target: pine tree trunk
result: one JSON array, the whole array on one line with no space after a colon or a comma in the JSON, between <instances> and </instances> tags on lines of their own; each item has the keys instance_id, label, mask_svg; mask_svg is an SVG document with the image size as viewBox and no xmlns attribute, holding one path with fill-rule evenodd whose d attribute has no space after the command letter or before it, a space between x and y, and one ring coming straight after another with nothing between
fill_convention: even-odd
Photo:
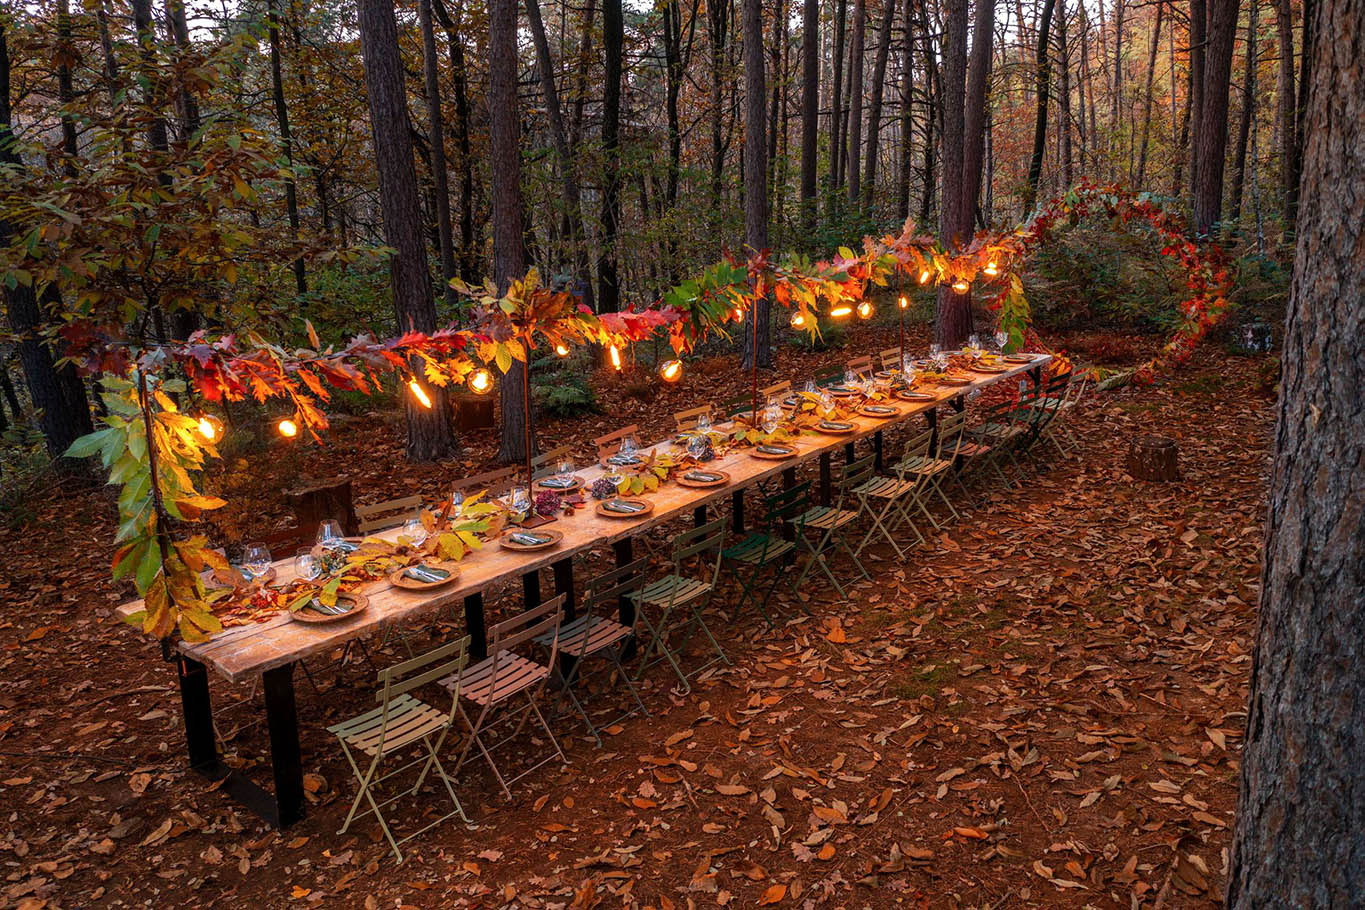
<instances>
[{"instance_id":1,"label":"pine tree trunk","mask_svg":"<svg viewBox=\"0 0 1365 910\"><path fill-rule=\"evenodd\" d=\"M1070 188L1074 181L1073 145L1072 141L1071 72L1067 31L1067 12L1064 0L1059 0L1057 12L1057 20L1055 32L1059 65L1059 88L1058 92L1059 108L1060 151L1063 189Z\"/></svg>"},{"instance_id":2,"label":"pine tree trunk","mask_svg":"<svg viewBox=\"0 0 1365 910\"><path fill-rule=\"evenodd\" d=\"M359 0L357 7L365 81L371 121L372 152L375 161L386 245L395 250L389 261L390 277L399 332L430 332L436 329L436 313L427 263L404 77L393 7L389 0ZM433 407L426 410L405 395L407 427L407 457L415 462L445 459L456 450L445 390L429 387Z\"/></svg>"},{"instance_id":3,"label":"pine tree trunk","mask_svg":"<svg viewBox=\"0 0 1365 910\"><path fill-rule=\"evenodd\" d=\"M1115 29L1113 79L1113 89L1111 99L1110 145L1112 171L1118 175L1118 158L1116 144L1119 140L1121 123L1120 115L1123 81L1124 37L1123 28L1126 9L1124 0L1116 0L1114 14Z\"/></svg>"},{"instance_id":4,"label":"pine tree trunk","mask_svg":"<svg viewBox=\"0 0 1365 910\"><path fill-rule=\"evenodd\" d=\"M1165 3L1158 1L1156 19L1153 27L1146 82L1143 118L1138 163L1134 185L1138 187L1144 186L1144 182L1148 155L1153 97L1153 89L1156 59Z\"/></svg>"},{"instance_id":5,"label":"pine tree trunk","mask_svg":"<svg viewBox=\"0 0 1365 910\"><path fill-rule=\"evenodd\" d=\"M1209 234L1220 217L1228 131L1228 107L1232 56L1238 15L1238 0L1208 0L1208 45L1205 59L1204 88L1201 103L1199 129L1195 137L1196 161L1193 188L1193 226L1198 234Z\"/></svg>"},{"instance_id":6,"label":"pine tree trunk","mask_svg":"<svg viewBox=\"0 0 1365 910\"><path fill-rule=\"evenodd\" d=\"M1257 54L1258 0L1248 0L1250 6L1246 45L1246 62L1241 97L1241 107L1238 133L1234 153L1233 181L1230 196L1230 211L1229 220L1235 224L1240 221L1244 189L1248 145L1252 120L1254 116Z\"/></svg>"},{"instance_id":7,"label":"pine tree trunk","mask_svg":"<svg viewBox=\"0 0 1365 910\"><path fill-rule=\"evenodd\" d=\"M477 254L474 241L473 166L470 137L470 115L463 43L459 34L459 23L446 12L442 0L430 0L433 12L446 34L454 92L455 119L452 125L453 138L458 154L455 164L456 173L460 175L460 244L457 258L460 277L469 282L475 282L478 270L476 266Z\"/></svg>"},{"instance_id":8,"label":"pine tree trunk","mask_svg":"<svg viewBox=\"0 0 1365 910\"><path fill-rule=\"evenodd\" d=\"M978 204L985 153L985 134L987 127L987 94L989 86L994 25L994 0L976 0L971 53L965 95L963 153L963 182L955 243L964 244L971 238L974 217Z\"/></svg>"},{"instance_id":9,"label":"pine tree trunk","mask_svg":"<svg viewBox=\"0 0 1365 910\"><path fill-rule=\"evenodd\" d=\"M900 135L901 139L897 199L897 218L902 223L909 218L911 177L913 166L913 51L912 24L913 10L912 0L904 0L903 17L903 40L901 62L900 106Z\"/></svg>"},{"instance_id":10,"label":"pine tree trunk","mask_svg":"<svg viewBox=\"0 0 1365 910\"><path fill-rule=\"evenodd\" d=\"M750 252L760 252L768 249L767 148L765 134L765 86L762 7L762 0L742 0L742 38L744 53L744 138L745 240ZM759 298L746 321L744 369L752 369L755 355L759 367L772 367L768 299ZM754 328L750 320L757 319L758 352L753 351Z\"/></svg>"},{"instance_id":11,"label":"pine tree trunk","mask_svg":"<svg viewBox=\"0 0 1365 910\"><path fill-rule=\"evenodd\" d=\"M1240 757L1241 792L1228 876L1227 907L1354 907L1365 895L1365 634L1365 492L1361 485L1365 438L1361 431L1361 403L1365 398L1365 362L1361 356L1365 311L1360 305L1365 264L1365 222L1340 200L1365 198L1365 74L1360 61L1365 42L1365 1L1316 0L1310 45L1313 74L1308 93L1302 197L1283 348L1283 366L1245 744Z\"/></svg>"},{"instance_id":12,"label":"pine tree trunk","mask_svg":"<svg viewBox=\"0 0 1365 910\"><path fill-rule=\"evenodd\" d=\"M291 172L283 179L286 201L286 212L292 236L297 238L300 226L300 218L296 183L293 176L293 144L283 86L281 56L279 46L279 19L275 0L267 0L268 39L271 74L271 89L273 106L280 137L281 151ZM306 268L302 258L296 258L292 265L297 293L301 296L307 292Z\"/></svg>"},{"instance_id":13,"label":"pine tree trunk","mask_svg":"<svg viewBox=\"0 0 1365 910\"><path fill-rule=\"evenodd\" d=\"M177 83L178 96L177 100L182 126L182 138L186 141L200 130L201 120L197 99L190 89L183 74L178 74ZM192 49L190 35L183 0L166 0L164 6L168 28L177 47L181 54L188 54ZM62 0L63 7L67 0Z\"/></svg>"},{"instance_id":14,"label":"pine tree trunk","mask_svg":"<svg viewBox=\"0 0 1365 910\"><path fill-rule=\"evenodd\" d=\"M845 52L846 11L848 0L834 0L835 13L832 58L832 83L829 180L831 199L836 198L841 182L844 138L842 130L843 122L843 68Z\"/></svg>"},{"instance_id":15,"label":"pine tree trunk","mask_svg":"<svg viewBox=\"0 0 1365 910\"><path fill-rule=\"evenodd\" d=\"M1048 51L1051 23L1054 10L1054 0L1045 0L1039 24L1035 57L1036 79L1035 93L1036 99L1033 147L1025 190L1023 211L1025 219L1035 208L1045 148L1050 88L1051 65Z\"/></svg>"},{"instance_id":16,"label":"pine tree trunk","mask_svg":"<svg viewBox=\"0 0 1365 910\"><path fill-rule=\"evenodd\" d=\"M1282 216L1286 225L1292 224L1297 179L1294 172L1295 148L1296 88L1295 84L1292 0L1275 0L1276 22L1279 55L1276 88L1279 143Z\"/></svg>"},{"instance_id":17,"label":"pine tree trunk","mask_svg":"<svg viewBox=\"0 0 1365 910\"><path fill-rule=\"evenodd\" d=\"M624 42L624 30L622 0L603 0L603 48L605 56L602 125L602 150L605 167L601 214L601 241L597 263L597 273L599 289L598 304L601 312L617 312L620 308L620 293L616 244L621 213L620 194L620 119Z\"/></svg>"},{"instance_id":18,"label":"pine tree trunk","mask_svg":"<svg viewBox=\"0 0 1365 910\"><path fill-rule=\"evenodd\" d=\"M813 231L817 223L817 182L819 115L819 78L820 74L819 41L820 0L804 0L803 4L801 134L801 223L807 231Z\"/></svg>"},{"instance_id":19,"label":"pine tree trunk","mask_svg":"<svg viewBox=\"0 0 1365 910\"><path fill-rule=\"evenodd\" d=\"M708 34L711 58L710 77L711 158L711 196L712 216L718 225L721 217L724 186L725 145L724 138L724 102L725 70L728 23L728 6L726 0L718 2L707 2ZM606 0L606 2L619 2L619 0Z\"/></svg>"},{"instance_id":20,"label":"pine tree trunk","mask_svg":"<svg viewBox=\"0 0 1365 910\"><path fill-rule=\"evenodd\" d=\"M855 5L850 49L848 139L845 156L848 177L847 188L847 197L851 207L858 203L861 195L861 178L860 171L863 117L864 71L864 51L867 13L865 0L853 0Z\"/></svg>"},{"instance_id":21,"label":"pine tree trunk","mask_svg":"<svg viewBox=\"0 0 1365 910\"><path fill-rule=\"evenodd\" d=\"M884 0L882 23L879 32L880 40L873 67L872 86L868 120L866 160L862 184L863 205L865 209L871 209L875 191L879 149L879 139L885 84L892 38L892 30L897 0Z\"/></svg>"},{"instance_id":22,"label":"pine tree trunk","mask_svg":"<svg viewBox=\"0 0 1365 910\"><path fill-rule=\"evenodd\" d=\"M971 210L964 201L967 191L964 176L964 133L966 90L968 12L966 0L945 0L943 5L944 33L941 70L943 127L941 146L942 170L940 208L940 233L943 244L951 250L957 247L965 240L960 213ZM970 297L942 285L938 292L935 321L935 341L944 347L953 346L970 333Z\"/></svg>"},{"instance_id":23,"label":"pine tree trunk","mask_svg":"<svg viewBox=\"0 0 1365 910\"><path fill-rule=\"evenodd\" d=\"M1208 0L1190 0L1189 7L1188 43L1189 51L1189 106L1188 123L1192 136L1187 146L1188 166L1188 179L1193 204L1194 189L1197 183L1198 157L1197 146L1203 123L1203 103L1205 87L1205 68L1207 57L1207 46Z\"/></svg>"},{"instance_id":24,"label":"pine tree trunk","mask_svg":"<svg viewBox=\"0 0 1365 910\"><path fill-rule=\"evenodd\" d=\"M449 283L457 274L454 254L447 164L445 155L444 120L442 115L437 56L432 18L432 0L418 0L418 18L422 37L424 86L427 97L432 174L435 194L439 255L442 272L442 288L447 305L453 308L459 299Z\"/></svg>"}]
</instances>

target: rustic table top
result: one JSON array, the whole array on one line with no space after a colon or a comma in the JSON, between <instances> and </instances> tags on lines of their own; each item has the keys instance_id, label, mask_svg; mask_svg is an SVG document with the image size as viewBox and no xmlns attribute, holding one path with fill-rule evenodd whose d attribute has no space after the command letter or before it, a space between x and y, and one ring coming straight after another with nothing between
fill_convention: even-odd
<instances>
[{"instance_id":1,"label":"rustic table top","mask_svg":"<svg viewBox=\"0 0 1365 910\"><path fill-rule=\"evenodd\" d=\"M824 454L933 409L945 401L1015 377L1049 363L1051 355L1037 354L1031 363L1013 365L1003 373L983 374L969 385L918 389L936 395L933 401L914 402L891 400L899 413L891 418L854 417L855 432L841 435L803 433L792 441L798 454L782 461L755 458L749 448L736 449L704 466L728 472L732 480L723 486L697 490L666 481L658 490L644 495L655 509L643 518L607 518L586 507L547 526L565 534L558 546L529 553L505 549L492 540L460 561L457 581L430 591L410 591L393 587L387 579L377 580L360 590L369 598L369 608L355 617L324 624L297 623L284 614L266 621L228 628L203 644L177 643L181 652L211 667L234 682L334 648L393 623L406 623L505 581L528 574L592 548L634 536ZM276 561L277 584L294 579L293 558ZM587 486L605 471L596 465L577 472ZM141 600L119 606L118 614L126 616L142 609ZM640 448L643 453L673 446L670 441ZM373 536L396 538L399 528Z\"/></svg>"}]
</instances>

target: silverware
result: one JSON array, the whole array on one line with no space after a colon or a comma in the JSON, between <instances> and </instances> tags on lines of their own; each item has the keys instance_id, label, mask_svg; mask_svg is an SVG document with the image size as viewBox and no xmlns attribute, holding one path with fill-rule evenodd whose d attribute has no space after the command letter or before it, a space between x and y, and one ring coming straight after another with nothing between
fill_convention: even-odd
<instances>
[{"instance_id":1,"label":"silverware","mask_svg":"<svg viewBox=\"0 0 1365 910\"><path fill-rule=\"evenodd\" d=\"M537 535L519 532L509 536L513 542L524 545L537 545L549 542L551 538L547 536Z\"/></svg>"},{"instance_id":2,"label":"silverware","mask_svg":"<svg viewBox=\"0 0 1365 910\"><path fill-rule=\"evenodd\" d=\"M611 511L629 514L637 513L644 508L640 505L613 500L605 504L604 508Z\"/></svg>"}]
</instances>

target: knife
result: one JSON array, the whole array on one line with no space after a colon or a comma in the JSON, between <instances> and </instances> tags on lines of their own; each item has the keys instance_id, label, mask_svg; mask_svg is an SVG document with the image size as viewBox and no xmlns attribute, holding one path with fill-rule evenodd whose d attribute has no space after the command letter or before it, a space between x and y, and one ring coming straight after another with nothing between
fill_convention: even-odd
<instances>
[{"instance_id":1,"label":"knife","mask_svg":"<svg viewBox=\"0 0 1365 910\"><path fill-rule=\"evenodd\" d=\"M605 504L606 509L612 511L626 513L635 513L641 511L643 506L631 503L627 503L613 500Z\"/></svg>"},{"instance_id":2,"label":"knife","mask_svg":"<svg viewBox=\"0 0 1365 910\"><path fill-rule=\"evenodd\" d=\"M548 542L552 538L545 536L518 532L509 536L513 542L524 545L536 545Z\"/></svg>"},{"instance_id":3,"label":"knife","mask_svg":"<svg viewBox=\"0 0 1365 910\"><path fill-rule=\"evenodd\" d=\"M721 475L707 472L688 472L685 476L687 479L702 482L711 482L721 479Z\"/></svg>"}]
</instances>

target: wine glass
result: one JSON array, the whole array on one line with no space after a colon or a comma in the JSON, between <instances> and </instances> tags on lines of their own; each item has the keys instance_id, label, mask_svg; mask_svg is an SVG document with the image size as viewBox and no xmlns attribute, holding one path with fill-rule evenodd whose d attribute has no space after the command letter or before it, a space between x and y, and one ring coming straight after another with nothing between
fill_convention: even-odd
<instances>
[{"instance_id":1,"label":"wine glass","mask_svg":"<svg viewBox=\"0 0 1365 910\"><path fill-rule=\"evenodd\" d=\"M271 553L264 543L253 542L247 544L244 549L242 559L242 568L250 581L263 576L269 571L271 564Z\"/></svg>"},{"instance_id":2,"label":"wine glass","mask_svg":"<svg viewBox=\"0 0 1365 910\"><path fill-rule=\"evenodd\" d=\"M508 508L514 523L519 523L525 519L530 510L531 502L529 495L526 489L522 487L514 487L504 501Z\"/></svg>"},{"instance_id":3,"label":"wine glass","mask_svg":"<svg viewBox=\"0 0 1365 910\"><path fill-rule=\"evenodd\" d=\"M973 355L979 355L981 348L979 336L975 334L970 334L968 341L968 348Z\"/></svg>"},{"instance_id":4,"label":"wine glass","mask_svg":"<svg viewBox=\"0 0 1365 910\"><path fill-rule=\"evenodd\" d=\"M703 436L711 432L713 424L711 414L704 412L698 416L695 426L696 431L698 435Z\"/></svg>"},{"instance_id":5,"label":"wine glass","mask_svg":"<svg viewBox=\"0 0 1365 910\"><path fill-rule=\"evenodd\" d=\"M298 578L310 581L318 579L323 573L322 561L315 555L312 548L301 548L296 551L295 562L295 573Z\"/></svg>"},{"instance_id":6,"label":"wine glass","mask_svg":"<svg viewBox=\"0 0 1365 910\"><path fill-rule=\"evenodd\" d=\"M420 547L426 540L428 536L427 530L419 517L415 516L405 521L400 532L400 537L406 537L414 547Z\"/></svg>"},{"instance_id":7,"label":"wine glass","mask_svg":"<svg viewBox=\"0 0 1365 910\"><path fill-rule=\"evenodd\" d=\"M637 441L633 435L626 435L622 439L618 449L618 453L624 461L628 462L634 459L637 452L638 446Z\"/></svg>"},{"instance_id":8,"label":"wine glass","mask_svg":"<svg viewBox=\"0 0 1365 910\"><path fill-rule=\"evenodd\" d=\"M778 427L780 420L780 410L774 403L769 403L762 413L762 427L765 433L771 435Z\"/></svg>"},{"instance_id":9,"label":"wine glass","mask_svg":"<svg viewBox=\"0 0 1365 910\"><path fill-rule=\"evenodd\" d=\"M828 391L822 391L820 395L819 404L820 416L825 419L829 419L832 415L834 410L834 403L832 398Z\"/></svg>"},{"instance_id":10,"label":"wine glass","mask_svg":"<svg viewBox=\"0 0 1365 910\"><path fill-rule=\"evenodd\" d=\"M857 377L853 370L846 368L843 377L843 385L847 388L854 388L856 383Z\"/></svg>"},{"instance_id":11,"label":"wine glass","mask_svg":"<svg viewBox=\"0 0 1365 910\"><path fill-rule=\"evenodd\" d=\"M571 481L574 473L575 467L572 457L566 452L557 459L555 469L556 475L565 486Z\"/></svg>"},{"instance_id":12,"label":"wine glass","mask_svg":"<svg viewBox=\"0 0 1365 910\"><path fill-rule=\"evenodd\" d=\"M1008 333L1003 330L997 330L994 334L993 338L999 353L1003 354L1009 339Z\"/></svg>"},{"instance_id":13,"label":"wine glass","mask_svg":"<svg viewBox=\"0 0 1365 910\"><path fill-rule=\"evenodd\" d=\"M816 382L812 379L807 379L803 387L803 392L807 394L815 394L817 390Z\"/></svg>"},{"instance_id":14,"label":"wine glass","mask_svg":"<svg viewBox=\"0 0 1365 910\"><path fill-rule=\"evenodd\" d=\"M340 523L333 519L327 519L320 523L316 538L316 542L325 549L332 549L345 539Z\"/></svg>"}]
</instances>

